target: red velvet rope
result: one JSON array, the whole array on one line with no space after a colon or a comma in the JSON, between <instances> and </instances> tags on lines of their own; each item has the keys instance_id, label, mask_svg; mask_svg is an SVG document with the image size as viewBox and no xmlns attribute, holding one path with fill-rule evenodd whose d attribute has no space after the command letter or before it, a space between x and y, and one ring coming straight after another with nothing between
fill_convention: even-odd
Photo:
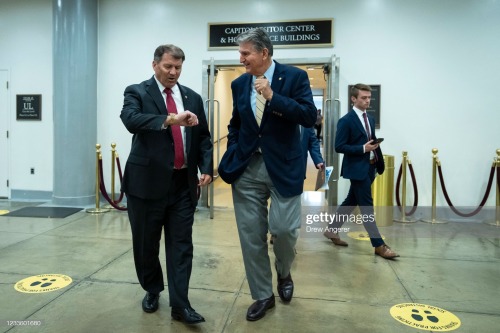
<instances>
[{"instance_id":1,"label":"red velvet rope","mask_svg":"<svg viewBox=\"0 0 500 333\"><path fill-rule=\"evenodd\" d=\"M495 167L493 165L491 168L490 174L486 191L484 196L481 202L478 207L473 211L469 213L462 213L457 210L452 203L448 195L443 178L441 165L438 165L439 176L443 193L448 204L452 210L454 212L458 215L464 217L469 217L477 214L481 210L485 203L489 195L492 184L495 171ZM498 177L498 170L497 173L497 183L500 183Z\"/></svg>"},{"instance_id":2,"label":"red velvet rope","mask_svg":"<svg viewBox=\"0 0 500 333\"><path fill-rule=\"evenodd\" d=\"M497 185L500 190L500 166L497 166L496 170L497 180Z\"/></svg>"},{"instance_id":3,"label":"red velvet rope","mask_svg":"<svg viewBox=\"0 0 500 333\"><path fill-rule=\"evenodd\" d=\"M416 179L413 169L412 164L408 164L411 176L413 186L414 196L414 201L413 206L410 212L405 212L405 216L409 216L413 214L416 210L418 205L418 190L417 186ZM402 163L401 165L398 174L397 180L396 183L396 198L397 206L401 208L401 203L399 195L399 189L402 173Z\"/></svg>"},{"instance_id":4,"label":"red velvet rope","mask_svg":"<svg viewBox=\"0 0 500 333\"><path fill-rule=\"evenodd\" d=\"M496 167L496 172L497 184L499 191L500 189L500 163L499 166Z\"/></svg>"},{"instance_id":5,"label":"red velvet rope","mask_svg":"<svg viewBox=\"0 0 500 333\"><path fill-rule=\"evenodd\" d=\"M99 162L99 163L101 182L100 188L101 186L101 193L103 190L106 194L103 193L106 199L112 206L118 209L125 210L127 210L122 208L124 207L117 208L118 206L114 205L110 202L111 200L107 194L105 188L103 180L102 165L102 161ZM118 156L116 156L116 162L120 180L120 184L122 184L123 176L120 161ZM119 199L114 201L114 204L119 204L122 200L124 195L124 191L120 191L120 195ZM197 188L197 197L199 200L201 193L201 191L199 185Z\"/></svg>"},{"instance_id":6,"label":"red velvet rope","mask_svg":"<svg viewBox=\"0 0 500 333\"><path fill-rule=\"evenodd\" d=\"M120 157L116 156L116 162L119 175L120 181L120 185L122 184L122 180L123 176L122 175L122 171L119 158ZM117 204L121 202L123 198L124 194L123 190L122 192L121 190L120 193L119 199L114 201ZM121 189L121 186L120 187Z\"/></svg>"},{"instance_id":7,"label":"red velvet rope","mask_svg":"<svg viewBox=\"0 0 500 333\"><path fill-rule=\"evenodd\" d=\"M99 160L99 167L100 187L100 191L101 193L111 206L119 210L125 211L128 209L125 207L121 207L116 204L111 199L108 195L106 189L103 179L102 160Z\"/></svg>"}]
</instances>

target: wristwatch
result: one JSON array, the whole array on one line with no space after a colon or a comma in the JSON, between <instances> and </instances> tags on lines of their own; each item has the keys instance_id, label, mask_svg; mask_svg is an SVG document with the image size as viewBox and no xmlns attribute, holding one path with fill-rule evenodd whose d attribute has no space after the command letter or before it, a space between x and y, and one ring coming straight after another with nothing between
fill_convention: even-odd
<instances>
[{"instance_id":1,"label":"wristwatch","mask_svg":"<svg viewBox=\"0 0 500 333\"><path fill-rule=\"evenodd\" d=\"M175 113L170 113L169 115L168 113L167 120L167 125L170 126L174 124L176 115Z\"/></svg>"}]
</instances>

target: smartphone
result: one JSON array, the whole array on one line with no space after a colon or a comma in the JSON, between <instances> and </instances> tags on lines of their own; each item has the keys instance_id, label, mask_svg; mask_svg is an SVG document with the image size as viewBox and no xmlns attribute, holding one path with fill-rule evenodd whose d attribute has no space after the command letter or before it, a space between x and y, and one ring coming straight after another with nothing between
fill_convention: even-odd
<instances>
[{"instance_id":1,"label":"smartphone","mask_svg":"<svg viewBox=\"0 0 500 333\"><path fill-rule=\"evenodd\" d=\"M372 145L376 144L380 144L383 140L384 142L384 138L376 138L378 139L374 139L371 143Z\"/></svg>"}]
</instances>

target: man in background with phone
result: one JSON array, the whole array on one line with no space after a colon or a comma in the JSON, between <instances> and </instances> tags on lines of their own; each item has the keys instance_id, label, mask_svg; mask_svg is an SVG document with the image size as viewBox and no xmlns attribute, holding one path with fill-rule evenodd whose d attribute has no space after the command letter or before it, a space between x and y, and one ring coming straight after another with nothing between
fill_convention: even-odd
<instances>
[{"instance_id":1,"label":"man in background with phone","mask_svg":"<svg viewBox=\"0 0 500 333\"><path fill-rule=\"evenodd\" d=\"M353 105L353 109L340 119L337 125L337 130L335 142L335 148L336 152L344 154L341 170L341 176L350 180L351 184L347 197L337 210L336 219L332 226L338 229L342 226L346 219L353 211L356 206L360 207L362 221L376 254L386 259L392 259L400 256L385 244L378 230L375 219L371 186L377 172L383 174L385 167L383 156L379 144L382 140L375 137L375 122L373 116L367 115L366 111L370 104L371 94L370 86L363 84L355 84L350 91L350 99ZM331 240L336 246L349 246L346 242L340 239L337 233L326 231L323 235Z\"/></svg>"}]
</instances>

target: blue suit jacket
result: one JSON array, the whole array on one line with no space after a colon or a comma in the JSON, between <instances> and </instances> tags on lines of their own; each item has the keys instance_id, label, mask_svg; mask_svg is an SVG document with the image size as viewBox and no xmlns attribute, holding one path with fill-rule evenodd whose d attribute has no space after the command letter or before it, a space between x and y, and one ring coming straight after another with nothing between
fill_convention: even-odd
<instances>
[{"instance_id":1,"label":"blue suit jacket","mask_svg":"<svg viewBox=\"0 0 500 333\"><path fill-rule=\"evenodd\" d=\"M221 160L218 170L221 177L226 183L233 183L244 171L248 165L253 154L260 148L262 153L266 168L273 183L279 193L286 197L302 194L305 170L302 161L303 154L300 142L300 134L299 125L306 127L312 127L316 120L316 108L313 101L309 80L306 72L293 66L283 65L276 62L275 70L271 87L273 91L273 96L271 101L266 104L260 128L258 125L251 107L250 97L251 93L252 75L245 73L232 82L233 112L228 128L228 143L227 150Z\"/></svg>"},{"instance_id":2,"label":"blue suit jacket","mask_svg":"<svg viewBox=\"0 0 500 333\"><path fill-rule=\"evenodd\" d=\"M369 168L370 152L363 153L363 145L368 141L366 132L355 111L351 110L338 121L335 143L335 148L336 152L344 154L341 170L341 176L347 179L361 180L369 175ZM379 146L374 152L377 156L376 168L378 173L382 174L385 168L382 152ZM375 122L373 117L368 115L369 124L373 139L376 139L375 132Z\"/></svg>"},{"instance_id":3,"label":"blue suit jacket","mask_svg":"<svg viewBox=\"0 0 500 333\"><path fill-rule=\"evenodd\" d=\"M302 134L301 143L304 155L303 154L303 159L304 167L307 168L307 160L308 152L310 154L315 166L320 163L324 162L320 149L320 144L315 132L313 128L306 128L302 127Z\"/></svg>"}]
</instances>

